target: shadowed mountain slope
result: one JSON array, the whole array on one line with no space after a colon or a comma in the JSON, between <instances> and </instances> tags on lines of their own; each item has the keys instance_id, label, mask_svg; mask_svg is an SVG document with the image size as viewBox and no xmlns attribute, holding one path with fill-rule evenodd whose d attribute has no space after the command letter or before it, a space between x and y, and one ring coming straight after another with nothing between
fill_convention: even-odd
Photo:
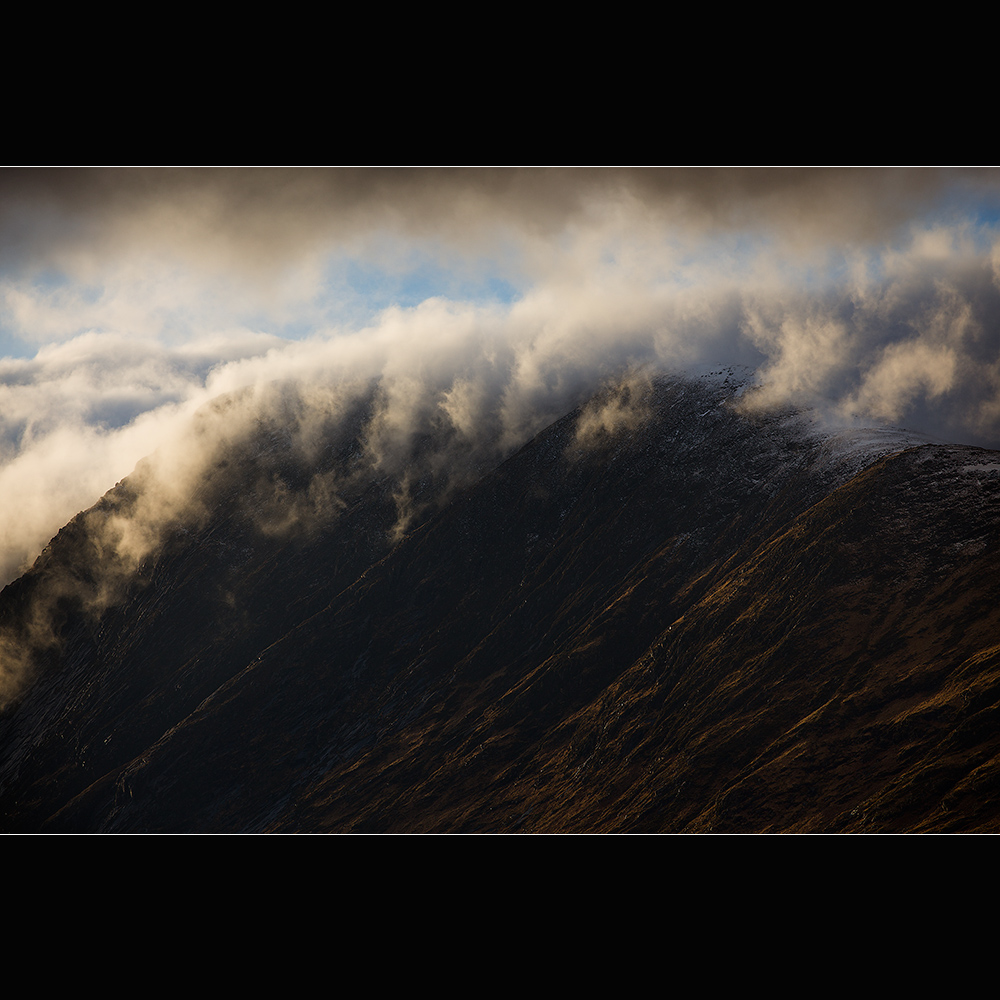
<instances>
[{"instance_id":1,"label":"shadowed mountain slope","mask_svg":"<svg viewBox=\"0 0 1000 1000\"><path fill-rule=\"evenodd\" d=\"M825 436L801 417L745 411L738 404L742 382L722 371L709 377L640 382L606 393L559 421L464 492L440 495L396 545L387 541L395 518L392 484L374 481L344 492L340 514L322 530L293 538L263 535L240 511L261 459L259 451L236 462L196 531L176 532L160 554L97 613L65 605L58 644L47 649L24 696L0 716L0 816L7 831L208 832L801 832L993 830L1000 815L1000 618L996 567L1000 542L1000 454L980 449ZM86 572L85 517L63 530L37 568L0 596L0 613L16 625L29 613L31 591L51 561ZM357 428L341 430L328 460L342 472ZM312 480L283 476L292 493Z\"/></svg>"}]
</instances>

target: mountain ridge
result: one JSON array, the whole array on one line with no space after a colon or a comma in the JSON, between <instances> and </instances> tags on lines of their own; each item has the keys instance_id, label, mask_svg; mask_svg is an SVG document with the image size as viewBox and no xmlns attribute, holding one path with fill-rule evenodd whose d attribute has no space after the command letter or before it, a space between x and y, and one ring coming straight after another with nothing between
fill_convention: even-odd
<instances>
[{"instance_id":1,"label":"mountain ridge","mask_svg":"<svg viewBox=\"0 0 1000 1000\"><path fill-rule=\"evenodd\" d=\"M991 470L998 453L959 446L860 444L867 460L797 416L745 407L746 380L717 369L707 377L638 378L598 395L549 427L468 487L451 494L399 540L371 559L367 551L331 579L322 560L374 514L369 493L325 541L278 542L246 563L243 596L269 620L238 645L239 622L196 613L208 569L204 548L184 543L157 558L148 582L125 603L100 611L98 627L76 620L59 668L83 679L103 664L101 696L84 680L58 710L51 677L0 718L0 811L6 831L207 832L815 832L995 826L992 733L965 748L966 771L933 758L977 730L968 706L991 712L1000 631L994 577L1000 480ZM955 779L907 811L896 800L916 795L909 771L879 764L881 740L898 754L905 750L925 771ZM177 664L142 628L155 610L165 636L191 632L192 658ZM849 790L837 771L860 755L883 783ZM288 558L299 558L279 602L269 592L267 575ZM377 531L392 532L391 488L381 487ZM200 528L229 542L222 521ZM940 802L965 803L941 821ZM121 647L129 628L138 629L137 647ZM978 780L979 802L961 790ZM899 699L918 699L899 719ZM811 763L792 768L789 753Z\"/></svg>"}]
</instances>

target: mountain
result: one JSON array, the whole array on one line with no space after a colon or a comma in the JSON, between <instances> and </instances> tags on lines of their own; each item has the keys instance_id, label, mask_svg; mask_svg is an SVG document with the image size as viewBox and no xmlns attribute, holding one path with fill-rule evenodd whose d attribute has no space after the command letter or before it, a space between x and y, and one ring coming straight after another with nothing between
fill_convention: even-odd
<instances>
[{"instance_id":1,"label":"mountain","mask_svg":"<svg viewBox=\"0 0 1000 1000\"><path fill-rule=\"evenodd\" d=\"M27 680L0 716L0 822L5 832L297 832L408 833L993 832L1000 824L1000 453L871 430L832 434L810 416L743 405L753 395L740 371L720 370L626 382L583 403L498 464L481 463L467 480L442 473L434 434L414 441L405 482L362 461L375 394L360 395L308 462L285 445L281 419L217 456L202 479L198 517L170 521L141 561L117 566L108 554L106 525L132 523L145 498L142 469L65 527L30 571L0 593L0 623L7 655L20 655ZM293 530L274 530L280 512L308 507L317 515Z\"/></svg>"}]
</instances>

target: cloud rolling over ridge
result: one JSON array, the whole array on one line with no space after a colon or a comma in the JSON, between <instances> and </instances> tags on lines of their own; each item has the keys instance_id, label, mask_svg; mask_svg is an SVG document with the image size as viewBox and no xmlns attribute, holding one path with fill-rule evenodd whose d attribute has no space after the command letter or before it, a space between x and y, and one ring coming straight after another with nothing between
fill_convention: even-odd
<instances>
[{"instance_id":1,"label":"cloud rolling over ridge","mask_svg":"<svg viewBox=\"0 0 1000 1000\"><path fill-rule=\"evenodd\" d=\"M890 421L948 439L1000 447L1000 241L995 220L1000 178L994 171L432 170L28 171L0 173L0 452L0 574L6 582L24 570L60 526L158 450L165 501L175 513L188 502L206 465L259 417L286 403L267 386L280 382L297 386L295 447L307 452L319 431L373 379L381 386L365 440L370 467L403 478L414 433L443 434L439 463L473 467L516 446L626 366L740 362L758 368L765 403L815 406L832 421ZM238 425L195 448L189 430L192 415L222 393L243 393ZM124 532L122 550L143 546Z\"/></svg>"}]
</instances>

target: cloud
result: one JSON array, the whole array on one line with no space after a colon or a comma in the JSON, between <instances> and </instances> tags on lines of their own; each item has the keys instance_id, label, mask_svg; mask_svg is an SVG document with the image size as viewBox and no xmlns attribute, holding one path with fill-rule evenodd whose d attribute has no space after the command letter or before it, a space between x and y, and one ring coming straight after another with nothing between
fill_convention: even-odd
<instances>
[{"instance_id":1,"label":"cloud","mask_svg":"<svg viewBox=\"0 0 1000 1000\"><path fill-rule=\"evenodd\" d=\"M217 454L277 403L269 384L297 385L295 446L306 456L361 388L378 382L377 403L363 435L370 468L397 477L401 511L409 506L416 473L458 480L485 467L622 371L713 362L759 367L762 404L814 405L836 419L886 419L957 440L1000 446L1000 242L995 223L1000 176L993 170L628 169L542 170L93 170L0 170L0 340L12 355L0 360L0 573L5 581L20 573L57 529L156 451L165 470L163 517L174 516ZM226 392L245 401L231 432L212 432L213 447L194 447L185 430L196 410ZM338 508L338 484L318 480L310 500L271 507L270 531ZM419 471L408 467L421 435L442 442ZM629 415L611 404L592 424L607 429ZM144 529L119 544L137 553L157 535Z\"/></svg>"},{"instance_id":2,"label":"cloud","mask_svg":"<svg viewBox=\"0 0 1000 1000\"><path fill-rule=\"evenodd\" d=\"M653 374L647 366L625 370L605 388L597 393L584 404L576 421L574 440L574 448L587 449L598 446L624 432L631 432L643 426L651 417L653 412L649 404L653 382Z\"/></svg>"},{"instance_id":3,"label":"cloud","mask_svg":"<svg viewBox=\"0 0 1000 1000\"><path fill-rule=\"evenodd\" d=\"M105 262L143 247L168 259L191 260L202 273L243 270L266 282L279 282L309 259L334 244L362 257L368 249L383 257L397 237L437 244L438 249L495 259L509 244L534 245L543 258L568 231L587 232L620 222L633 233L671 229L681 235L763 231L794 246L891 240L901 227L929 211L969 206L997 193L994 170L832 169L386 169L344 168L340 169L8 169L0 173L0 267L15 261L59 267L85 279L99 274Z\"/></svg>"}]
</instances>

